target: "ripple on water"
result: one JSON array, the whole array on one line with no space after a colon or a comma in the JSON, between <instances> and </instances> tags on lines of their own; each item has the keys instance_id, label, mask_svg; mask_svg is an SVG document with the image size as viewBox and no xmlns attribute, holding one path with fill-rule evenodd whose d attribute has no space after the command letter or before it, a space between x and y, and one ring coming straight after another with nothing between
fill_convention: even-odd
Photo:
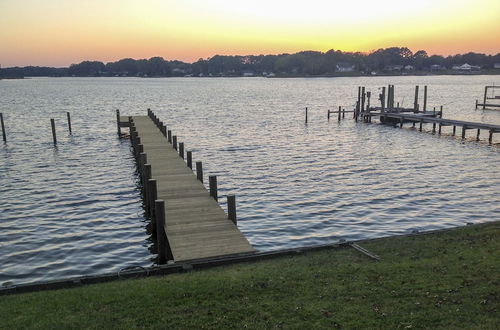
<instances>
[{"instance_id":1,"label":"ripple on water","mask_svg":"<svg viewBox=\"0 0 500 330\"><path fill-rule=\"evenodd\" d=\"M422 133L411 129L397 129L385 126L324 119L327 107L351 106L358 85L365 85L373 91L389 82L376 76L368 80L359 78L319 79L97 79L89 78L33 79L16 82L1 82L0 110L5 116L9 141L0 147L0 284L12 280L15 284L117 271L128 265L150 266L154 262L136 174L128 140L117 140L113 109L120 108L124 114L144 114L147 107L152 108L176 133L197 160L202 160L207 174L218 175L221 206L226 209L224 194L237 194L239 227L258 250L271 250L335 242L341 239L362 239L463 225L468 222L478 223L498 219L500 215L500 175L498 146L472 142L461 143L455 138ZM391 83L397 84L399 101L411 100L415 84L428 85L432 94L429 105L438 105L449 99L462 100L444 111L447 118L500 123L500 112L473 111L466 103L481 95L483 87L499 76L462 77L391 77ZM58 144L55 148L51 138L49 117L56 120ZM73 136L66 133L66 111L72 112ZM309 124L303 125L303 106L309 106Z\"/></svg>"}]
</instances>

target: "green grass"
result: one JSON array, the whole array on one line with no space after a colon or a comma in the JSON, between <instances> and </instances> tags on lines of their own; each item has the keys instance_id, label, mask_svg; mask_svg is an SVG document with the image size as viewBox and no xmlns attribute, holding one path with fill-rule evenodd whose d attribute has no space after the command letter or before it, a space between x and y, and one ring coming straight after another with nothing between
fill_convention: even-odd
<instances>
[{"instance_id":1,"label":"green grass","mask_svg":"<svg viewBox=\"0 0 500 330\"><path fill-rule=\"evenodd\" d=\"M5 296L0 297L0 329L34 328L54 329L91 328L95 329L128 328L191 328L195 329L210 328L278 328L301 329L333 328L470 329L496 329L499 323L500 226L497 222L426 235L390 238L365 242L360 245L382 257L380 262L373 261L351 248L325 250L258 262L239 264L183 274L143 279L125 280L70 289Z\"/></svg>"}]
</instances>

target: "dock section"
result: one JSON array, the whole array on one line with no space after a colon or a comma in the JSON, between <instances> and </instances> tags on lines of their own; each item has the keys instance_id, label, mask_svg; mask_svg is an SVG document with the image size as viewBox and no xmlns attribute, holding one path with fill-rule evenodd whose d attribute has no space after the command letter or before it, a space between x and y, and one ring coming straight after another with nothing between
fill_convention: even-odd
<instances>
[{"instance_id":1,"label":"dock section","mask_svg":"<svg viewBox=\"0 0 500 330\"><path fill-rule=\"evenodd\" d=\"M196 163L196 176L192 169L192 153L188 152L187 164L184 160L184 143L177 143L177 138L150 110L147 116L122 117L118 116L119 126L129 126L136 156L144 187L145 203L152 217L156 231L159 260L164 259L160 263L169 260L177 262L232 255L249 254L256 252L236 226L236 218L234 196L228 196L228 217L217 202L216 177L210 177L210 192L204 187L201 162Z\"/></svg>"}]
</instances>

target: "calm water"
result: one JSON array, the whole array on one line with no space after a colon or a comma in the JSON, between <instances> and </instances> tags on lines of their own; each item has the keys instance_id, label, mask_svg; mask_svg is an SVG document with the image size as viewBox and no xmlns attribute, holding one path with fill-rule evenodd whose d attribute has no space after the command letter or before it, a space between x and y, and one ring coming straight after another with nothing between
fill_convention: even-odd
<instances>
[{"instance_id":1,"label":"calm water","mask_svg":"<svg viewBox=\"0 0 500 330\"><path fill-rule=\"evenodd\" d=\"M218 175L220 195L237 194L239 226L257 250L268 250L301 246L406 233L414 229L429 230L500 219L500 133L495 138L496 145L490 146L484 142L463 141L449 136L451 128L445 127L441 137L408 129L397 129L376 124L354 123L352 119L326 121L326 111L340 105L352 107L359 85L364 85L376 95L379 87L391 83L396 85L396 101L408 106L412 105L414 84L429 85L429 107L444 105L444 117L500 124L500 111L474 111L474 100L483 96L483 86L500 82L500 76L391 77L314 79L268 79L256 78L226 79L44 78L0 81L0 109L6 120L9 143L0 145L0 285L10 280L15 284L116 271L130 265L151 266L154 262L140 195L128 140L119 140L116 135L115 108L131 115L145 114L149 106L166 122L193 153L194 160L203 160L205 173ZM59 142L56 149L51 142L50 119L55 117ZM73 136L66 132L66 110L72 112ZM303 123L305 106L310 108L308 126ZM475 132L469 131L470 140L474 139Z\"/></svg>"}]
</instances>

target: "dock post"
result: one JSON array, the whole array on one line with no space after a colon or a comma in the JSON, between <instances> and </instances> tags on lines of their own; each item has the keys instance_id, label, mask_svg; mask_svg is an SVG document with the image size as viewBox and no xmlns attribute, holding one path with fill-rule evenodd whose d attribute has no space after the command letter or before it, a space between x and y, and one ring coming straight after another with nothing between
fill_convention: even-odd
<instances>
[{"instance_id":1,"label":"dock post","mask_svg":"<svg viewBox=\"0 0 500 330\"><path fill-rule=\"evenodd\" d=\"M453 127L452 136L455 136L456 134L456 127L454 124Z\"/></svg>"},{"instance_id":2,"label":"dock post","mask_svg":"<svg viewBox=\"0 0 500 330\"><path fill-rule=\"evenodd\" d=\"M480 139L480 128L477 129L476 141L479 141Z\"/></svg>"},{"instance_id":3,"label":"dock post","mask_svg":"<svg viewBox=\"0 0 500 330\"><path fill-rule=\"evenodd\" d=\"M379 97L381 104L381 111L384 112L385 108L385 99L386 87L384 87L386 86L382 87L382 93L380 95L380 99Z\"/></svg>"},{"instance_id":4,"label":"dock post","mask_svg":"<svg viewBox=\"0 0 500 330\"><path fill-rule=\"evenodd\" d=\"M117 125L117 131L119 136L121 135L120 118L120 113L119 109L116 109ZM68 122L69 120L69 111L68 113ZM71 132L71 129L70 130Z\"/></svg>"},{"instance_id":5,"label":"dock post","mask_svg":"<svg viewBox=\"0 0 500 330\"><path fill-rule=\"evenodd\" d=\"M361 105L360 109L361 111L365 111L365 102L366 98L365 87L362 87L361 92Z\"/></svg>"},{"instance_id":6,"label":"dock post","mask_svg":"<svg viewBox=\"0 0 500 330\"><path fill-rule=\"evenodd\" d=\"M488 137L489 144L492 144L493 130L489 130L489 139Z\"/></svg>"},{"instance_id":7,"label":"dock post","mask_svg":"<svg viewBox=\"0 0 500 330\"><path fill-rule=\"evenodd\" d=\"M228 195L227 198L228 218L230 220L236 225L237 225L236 204L236 200L234 195Z\"/></svg>"},{"instance_id":8,"label":"dock post","mask_svg":"<svg viewBox=\"0 0 500 330\"><path fill-rule=\"evenodd\" d=\"M52 130L53 142L55 144L57 144L56 132L55 127L55 123L54 119L51 119L51 126Z\"/></svg>"},{"instance_id":9,"label":"dock post","mask_svg":"<svg viewBox=\"0 0 500 330\"><path fill-rule=\"evenodd\" d=\"M143 144L137 144L136 151L136 159L138 160L140 156L140 154L144 152L144 148Z\"/></svg>"},{"instance_id":10,"label":"dock post","mask_svg":"<svg viewBox=\"0 0 500 330\"><path fill-rule=\"evenodd\" d=\"M218 200L217 181L217 176L209 176L209 184L210 196L214 198L217 202Z\"/></svg>"},{"instance_id":11,"label":"dock post","mask_svg":"<svg viewBox=\"0 0 500 330\"><path fill-rule=\"evenodd\" d=\"M192 168L192 151L187 151L187 165L191 170Z\"/></svg>"},{"instance_id":12,"label":"dock post","mask_svg":"<svg viewBox=\"0 0 500 330\"><path fill-rule=\"evenodd\" d=\"M436 132L436 123L434 121L433 125L433 128L432 133L435 134Z\"/></svg>"},{"instance_id":13,"label":"dock post","mask_svg":"<svg viewBox=\"0 0 500 330\"><path fill-rule=\"evenodd\" d=\"M418 99L419 90L419 86L417 86L419 85L415 86L415 90L414 103L414 110L416 113L417 109Z\"/></svg>"},{"instance_id":14,"label":"dock post","mask_svg":"<svg viewBox=\"0 0 500 330\"><path fill-rule=\"evenodd\" d=\"M147 154L143 152L139 154L138 169L139 174L140 174L141 181L143 188L144 194L146 197L146 192L147 188L146 187L147 183L144 170L144 165L148 164L147 163Z\"/></svg>"},{"instance_id":15,"label":"dock post","mask_svg":"<svg viewBox=\"0 0 500 330\"><path fill-rule=\"evenodd\" d=\"M369 91L366 93L367 97L366 110L369 110L370 106L371 92Z\"/></svg>"},{"instance_id":16,"label":"dock post","mask_svg":"<svg viewBox=\"0 0 500 330\"><path fill-rule=\"evenodd\" d=\"M172 132L173 131L169 130L167 132L167 139L169 143L172 143Z\"/></svg>"},{"instance_id":17,"label":"dock post","mask_svg":"<svg viewBox=\"0 0 500 330\"><path fill-rule=\"evenodd\" d=\"M427 106L427 85L425 85L424 88L424 93L423 108L423 112L426 112Z\"/></svg>"},{"instance_id":18,"label":"dock post","mask_svg":"<svg viewBox=\"0 0 500 330\"><path fill-rule=\"evenodd\" d=\"M305 110L305 122L307 125L308 121L308 107L306 107Z\"/></svg>"},{"instance_id":19,"label":"dock post","mask_svg":"<svg viewBox=\"0 0 500 330\"><path fill-rule=\"evenodd\" d=\"M475 110L477 110L478 106L478 101L476 98L475 105Z\"/></svg>"},{"instance_id":20,"label":"dock post","mask_svg":"<svg viewBox=\"0 0 500 330\"><path fill-rule=\"evenodd\" d=\"M465 125L463 126L462 127L462 139L465 139L466 132L467 126Z\"/></svg>"},{"instance_id":21,"label":"dock post","mask_svg":"<svg viewBox=\"0 0 500 330\"><path fill-rule=\"evenodd\" d=\"M154 201L155 208L155 212L157 216L156 227L156 234L158 250L158 264L165 264L166 260L167 247L166 245L164 225L165 227L165 204L163 200Z\"/></svg>"},{"instance_id":22,"label":"dock post","mask_svg":"<svg viewBox=\"0 0 500 330\"><path fill-rule=\"evenodd\" d=\"M440 106L439 118L442 118L443 116L443 105Z\"/></svg>"},{"instance_id":23,"label":"dock post","mask_svg":"<svg viewBox=\"0 0 500 330\"><path fill-rule=\"evenodd\" d=\"M72 130L71 121L70 112L67 112L67 118L69 134L72 135ZM118 134L121 135L119 124L118 122Z\"/></svg>"},{"instance_id":24,"label":"dock post","mask_svg":"<svg viewBox=\"0 0 500 330\"><path fill-rule=\"evenodd\" d=\"M178 149L177 144L177 136L175 135L173 136L172 137L172 144L174 149L176 150Z\"/></svg>"},{"instance_id":25,"label":"dock post","mask_svg":"<svg viewBox=\"0 0 500 330\"><path fill-rule=\"evenodd\" d=\"M179 155L183 160L184 158L184 144L183 142L179 142L178 146L179 146Z\"/></svg>"},{"instance_id":26,"label":"dock post","mask_svg":"<svg viewBox=\"0 0 500 330\"><path fill-rule=\"evenodd\" d=\"M343 109L342 114L342 118L345 118L345 109Z\"/></svg>"},{"instance_id":27,"label":"dock post","mask_svg":"<svg viewBox=\"0 0 500 330\"><path fill-rule=\"evenodd\" d=\"M403 121L404 121L402 116L401 118L400 116L400 128L404 127L403 126Z\"/></svg>"},{"instance_id":28,"label":"dock post","mask_svg":"<svg viewBox=\"0 0 500 330\"><path fill-rule=\"evenodd\" d=\"M327 110L327 119L329 122L330 118L330 110Z\"/></svg>"},{"instance_id":29,"label":"dock post","mask_svg":"<svg viewBox=\"0 0 500 330\"><path fill-rule=\"evenodd\" d=\"M157 181L154 179L149 179L147 182L148 192L148 196L149 200L146 203L150 211L150 215L153 222L156 222L157 219L155 211L155 207L154 203L158 197L157 188Z\"/></svg>"},{"instance_id":30,"label":"dock post","mask_svg":"<svg viewBox=\"0 0 500 330\"><path fill-rule=\"evenodd\" d=\"M339 106L338 109L338 121L341 121L341 106Z\"/></svg>"},{"instance_id":31,"label":"dock post","mask_svg":"<svg viewBox=\"0 0 500 330\"><path fill-rule=\"evenodd\" d=\"M199 161L197 162L196 163L196 169L197 175L197 179L203 183L203 174L202 163L203 162Z\"/></svg>"},{"instance_id":32,"label":"dock post","mask_svg":"<svg viewBox=\"0 0 500 330\"><path fill-rule=\"evenodd\" d=\"M487 87L485 87L484 94L483 106L483 110L486 109L487 93Z\"/></svg>"},{"instance_id":33,"label":"dock post","mask_svg":"<svg viewBox=\"0 0 500 330\"><path fill-rule=\"evenodd\" d=\"M419 131L422 132L423 123L423 119L420 119L419 127Z\"/></svg>"},{"instance_id":34,"label":"dock post","mask_svg":"<svg viewBox=\"0 0 500 330\"><path fill-rule=\"evenodd\" d=\"M442 127L442 123L439 123L438 131L438 135L441 135Z\"/></svg>"},{"instance_id":35,"label":"dock post","mask_svg":"<svg viewBox=\"0 0 500 330\"><path fill-rule=\"evenodd\" d=\"M151 179L151 172L152 174L151 165L149 164L144 164L143 169L145 181L146 182L149 184L149 180ZM146 207L146 211L150 212L151 214L151 210L149 209L150 205L149 190L149 186L147 190L146 188L144 191L145 195L144 193L145 198L144 199L144 203Z\"/></svg>"},{"instance_id":36,"label":"dock post","mask_svg":"<svg viewBox=\"0 0 500 330\"><path fill-rule=\"evenodd\" d=\"M4 124L3 113L0 113L0 120L2 131L3 141L5 142L7 141L6 136L5 126Z\"/></svg>"}]
</instances>

